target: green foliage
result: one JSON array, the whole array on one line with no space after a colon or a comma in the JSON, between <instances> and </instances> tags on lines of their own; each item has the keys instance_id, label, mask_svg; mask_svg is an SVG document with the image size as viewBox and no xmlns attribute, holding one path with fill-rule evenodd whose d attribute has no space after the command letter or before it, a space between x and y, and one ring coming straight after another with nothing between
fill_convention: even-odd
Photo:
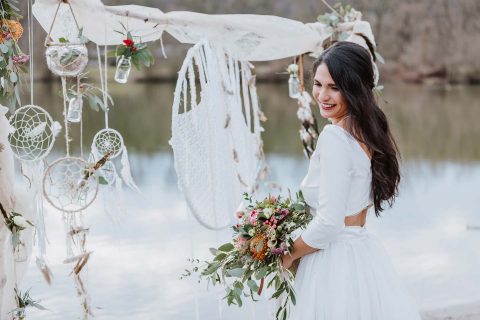
<instances>
[{"instance_id":1,"label":"green foliage","mask_svg":"<svg viewBox=\"0 0 480 320\"><path fill-rule=\"evenodd\" d=\"M101 88L97 87L90 83L82 83L82 79L87 79L87 73L83 73L79 75L79 79L80 83L79 88L77 88L77 82L73 80L73 84L67 89L67 98L70 99L80 96L82 98L86 98L89 106L93 110L97 112L101 110L106 111L107 106L105 106L103 96L103 91ZM110 105L114 105L114 102L111 96L107 92L107 99ZM60 90L59 94L62 98L63 94ZM72 81L72 80L67 79L67 82Z\"/></svg>"},{"instance_id":2,"label":"green foliage","mask_svg":"<svg viewBox=\"0 0 480 320\"><path fill-rule=\"evenodd\" d=\"M36 308L40 310L47 310L46 308L39 304L39 302L32 299L30 295L30 289L26 291L26 292L22 294L22 292L16 288L14 288L15 294L15 301L16 299L17 308L11 311L11 313L21 310L23 310L28 307L32 307Z\"/></svg>"},{"instance_id":3,"label":"green foliage","mask_svg":"<svg viewBox=\"0 0 480 320\"><path fill-rule=\"evenodd\" d=\"M154 64L154 57L147 44L142 42L140 38L138 43L135 38L127 28L121 23L122 30L116 30L114 31L125 36L125 39L123 44L117 46L115 52L110 52L109 57L121 57L130 58L132 63L137 70L141 70L141 66L149 67Z\"/></svg>"}]
</instances>

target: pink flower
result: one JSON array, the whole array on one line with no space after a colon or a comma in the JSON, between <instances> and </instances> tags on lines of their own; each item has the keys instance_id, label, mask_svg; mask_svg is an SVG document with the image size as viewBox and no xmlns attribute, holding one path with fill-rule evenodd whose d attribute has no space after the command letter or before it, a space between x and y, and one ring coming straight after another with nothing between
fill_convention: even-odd
<instances>
[{"instance_id":1,"label":"pink flower","mask_svg":"<svg viewBox=\"0 0 480 320\"><path fill-rule=\"evenodd\" d=\"M243 218L244 214L244 212L242 211L237 211L236 214L237 218L239 219Z\"/></svg>"},{"instance_id":2,"label":"pink flower","mask_svg":"<svg viewBox=\"0 0 480 320\"><path fill-rule=\"evenodd\" d=\"M235 246L237 249L241 249L245 244L247 240L244 238L240 236L236 238Z\"/></svg>"}]
</instances>

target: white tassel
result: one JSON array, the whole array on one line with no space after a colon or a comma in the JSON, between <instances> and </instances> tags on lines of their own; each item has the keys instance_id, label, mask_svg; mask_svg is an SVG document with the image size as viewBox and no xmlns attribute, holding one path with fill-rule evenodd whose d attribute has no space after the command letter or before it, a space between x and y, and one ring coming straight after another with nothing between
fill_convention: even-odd
<instances>
[{"instance_id":1,"label":"white tassel","mask_svg":"<svg viewBox=\"0 0 480 320\"><path fill-rule=\"evenodd\" d=\"M35 222L34 222L36 233L36 239L38 243L40 250L41 255L46 255L46 246L47 240L45 224L43 201L43 195L41 191L41 187L42 179L44 171L44 161L34 161L32 162L23 162L22 164L25 171L24 174L27 176L31 183L29 193L32 195L33 199L35 215Z\"/></svg>"},{"instance_id":2,"label":"white tassel","mask_svg":"<svg viewBox=\"0 0 480 320\"><path fill-rule=\"evenodd\" d=\"M54 121L52 127L52 132L54 137L56 137L61 131L62 127L60 123L56 121Z\"/></svg>"},{"instance_id":3,"label":"white tassel","mask_svg":"<svg viewBox=\"0 0 480 320\"><path fill-rule=\"evenodd\" d=\"M135 191L140 192L139 188L138 187L135 183L132 176L128 157L128 153L126 148L127 147L123 146L122 153L121 161L122 167L120 174L125 184Z\"/></svg>"}]
</instances>

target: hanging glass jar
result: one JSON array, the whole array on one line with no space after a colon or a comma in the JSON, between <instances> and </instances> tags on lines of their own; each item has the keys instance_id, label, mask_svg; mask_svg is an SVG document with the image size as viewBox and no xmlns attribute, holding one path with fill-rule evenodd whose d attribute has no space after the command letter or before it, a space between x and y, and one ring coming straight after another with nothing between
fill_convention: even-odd
<instances>
[{"instance_id":1,"label":"hanging glass jar","mask_svg":"<svg viewBox=\"0 0 480 320\"><path fill-rule=\"evenodd\" d=\"M83 99L81 95L77 95L69 100L69 105L67 115L67 119L68 121L73 123L77 123L81 121L83 104Z\"/></svg>"},{"instance_id":2,"label":"hanging glass jar","mask_svg":"<svg viewBox=\"0 0 480 320\"><path fill-rule=\"evenodd\" d=\"M122 55L122 56L118 57L117 60L117 66L115 76L114 78L116 82L124 84L125 83L127 83L129 74L131 69L131 57L126 57Z\"/></svg>"},{"instance_id":3,"label":"hanging glass jar","mask_svg":"<svg viewBox=\"0 0 480 320\"><path fill-rule=\"evenodd\" d=\"M45 52L48 67L53 73L59 76L74 77L79 75L85 68L88 62L88 51L85 44L49 44Z\"/></svg>"},{"instance_id":4,"label":"hanging glass jar","mask_svg":"<svg viewBox=\"0 0 480 320\"><path fill-rule=\"evenodd\" d=\"M288 82L289 88L289 97L295 99L300 97L301 96L300 87L300 82L297 73L290 73L290 77Z\"/></svg>"}]
</instances>

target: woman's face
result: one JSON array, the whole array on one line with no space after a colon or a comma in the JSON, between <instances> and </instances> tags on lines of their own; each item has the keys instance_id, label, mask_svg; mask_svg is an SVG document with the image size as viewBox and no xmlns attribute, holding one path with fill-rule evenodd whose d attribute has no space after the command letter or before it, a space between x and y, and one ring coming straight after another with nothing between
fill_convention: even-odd
<instances>
[{"instance_id":1,"label":"woman's face","mask_svg":"<svg viewBox=\"0 0 480 320\"><path fill-rule=\"evenodd\" d=\"M312 92L314 99L319 105L321 117L330 119L334 125L335 124L347 115L347 107L343 97L335 84L325 63L321 63L316 70Z\"/></svg>"}]
</instances>

